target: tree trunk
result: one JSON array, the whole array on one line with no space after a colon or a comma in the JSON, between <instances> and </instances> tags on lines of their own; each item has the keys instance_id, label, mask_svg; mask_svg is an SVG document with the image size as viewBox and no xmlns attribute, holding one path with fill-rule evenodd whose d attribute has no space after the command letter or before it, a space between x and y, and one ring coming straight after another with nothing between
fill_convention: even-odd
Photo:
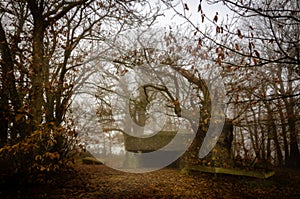
<instances>
[{"instance_id":1,"label":"tree trunk","mask_svg":"<svg viewBox=\"0 0 300 199\"><path fill-rule=\"evenodd\" d=\"M198 154L199 156L199 151L203 142L207 132L208 126L199 125L197 129L196 135L193 141L189 147L181 158L181 164L191 163L192 164L197 164L199 161Z\"/></svg>"},{"instance_id":2,"label":"tree trunk","mask_svg":"<svg viewBox=\"0 0 300 199\"><path fill-rule=\"evenodd\" d=\"M288 105L287 107L288 119L288 123L290 135L290 160L289 158L288 166L295 167L300 167L300 156L297 139L296 120L296 116L294 113L294 108L292 105Z\"/></svg>"},{"instance_id":3,"label":"tree trunk","mask_svg":"<svg viewBox=\"0 0 300 199\"><path fill-rule=\"evenodd\" d=\"M5 145L6 145L8 137L8 123L7 116L6 116L8 112L7 113L6 107L8 107L8 100L4 99L2 95L2 91L1 90L0 107L0 139L0 148L1 148Z\"/></svg>"},{"instance_id":4,"label":"tree trunk","mask_svg":"<svg viewBox=\"0 0 300 199\"><path fill-rule=\"evenodd\" d=\"M257 141L257 134L254 133L252 129L253 127L255 132L255 127L257 126L252 127L252 124L251 126L249 119L248 121L248 117L245 118L247 125L250 139L251 143L252 146L256 156L257 157L259 158L260 154L259 153L259 145ZM256 123L256 121L253 122Z\"/></svg>"},{"instance_id":5,"label":"tree trunk","mask_svg":"<svg viewBox=\"0 0 300 199\"><path fill-rule=\"evenodd\" d=\"M278 138L277 130L275 122L274 123L275 119L272 112L270 106L267 101L267 103L265 103L268 113L268 120L269 138L270 138L274 140L274 142L276 149L277 159L278 157L278 162L279 166L282 166L283 164L283 157L280 145Z\"/></svg>"},{"instance_id":6,"label":"tree trunk","mask_svg":"<svg viewBox=\"0 0 300 199\"><path fill-rule=\"evenodd\" d=\"M279 108L280 117L281 123L281 127L283 139L284 147L284 151L285 163L287 163L290 158L289 147L287 137L286 120L284 116L284 114L282 108Z\"/></svg>"},{"instance_id":7,"label":"tree trunk","mask_svg":"<svg viewBox=\"0 0 300 199\"><path fill-rule=\"evenodd\" d=\"M182 157L181 162L182 166L188 163L189 164L196 164L205 162L205 164L209 162L209 166L228 167L232 166L231 147L232 147L233 135L233 125L231 121L227 119L223 127L222 132L216 144L213 148L211 152L204 158L203 159L199 159L199 151L202 145L207 132L208 127L209 125L208 124L204 125L199 125L198 130L197 128L197 133L191 145Z\"/></svg>"},{"instance_id":8,"label":"tree trunk","mask_svg":"<svg viewBox=\"0 0 300 199\"><path fill-rule=\"evenodd\" d=\"M287 118L289 131L290 135L290 158L287 165L291 167L300 167L300 154L298 146L297 136L296 121L297 116L295 112L296 103L294 98L284 98L283 101L284 101L287 114ZM293 93L294 90L293 85L291 80L287 84L287 88L286 93L289 94ZM292 79L293 77L293 70L292 68L288 68L288 79ZM281 83L281 88L283 91L283 86Z\"/></svg>"},{"instance_id":9,"label":"tree trunk","mask_svg":"<svg viewBox=\"0 0 300 199\"><path fill-rule=\"evenodd\" d=\"M23 103L20 99L16 85L16 80L14 72L14 63L12 53L7 41L5 33L1 21L0 22L0 49L2 61L1 59L1 74L2 88L1 93L2 91L1 98L1 139L4 143L7 139L8 123L13 123L13 127L9 130L11 131L10 135L10 139L14 143L18 135L22 137L26 134L26 130L25 115L24 110ZM9 101L11 101L13 111L9 109Z\"/></svg>"},{"instance_id":10,"label":"tree trunk","mask_svg":"<svg viewBox=\"0 0 300 199\"><path fill-rule=\"evenodd\" d=\"M33 62L31 68L32 66L33 75L31 76L32 86L32 90L30 98L31 99L30 101L33 130L37 129L37 126L42 123L42 118L43 112L42 114L43 98L43 66L43 36L44 32L42 28L37 28L43 24L38 23L39 24L35 24L35 29L33 35Z\"/></svg>"}]
</instances>

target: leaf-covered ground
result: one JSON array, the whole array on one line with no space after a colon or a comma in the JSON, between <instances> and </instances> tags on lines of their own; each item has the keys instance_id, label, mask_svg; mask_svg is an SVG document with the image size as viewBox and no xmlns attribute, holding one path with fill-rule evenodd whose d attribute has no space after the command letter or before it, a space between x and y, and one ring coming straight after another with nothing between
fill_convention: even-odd
<instances>
[{"instance_id":1,"label":"leaf-covered ground","mask_svg":"<svg viewBox=\"0 0 300 199\"><path fill-rule=\"evenodd\" d=\"M166 168L150 173L136 174L126 173L114 170L103 165L77 165L71 178L66 178L70 174L61 175L59 179L48 186L44 185L42 186L10 187L1 191L0 198L86 198L90 199L107 198L206 198L282 198L300 198L300 170L277 170L276 175L266 180L245 177L241 177L226 175L220 175L216 176L212 174L202 173L192 173L188 176L181 174L179 170Z\"/></svg>"}]
</instances>

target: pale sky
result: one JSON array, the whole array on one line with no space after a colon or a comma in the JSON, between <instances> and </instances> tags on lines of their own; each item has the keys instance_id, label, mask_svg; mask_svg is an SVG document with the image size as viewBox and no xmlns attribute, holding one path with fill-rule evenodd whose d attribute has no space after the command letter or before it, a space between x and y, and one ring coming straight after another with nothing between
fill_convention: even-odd
<instances>
[{"instance_id":1,"label":"pale sky","mask_svg":"<svg viewBox=\"0 0 300 199\"><path fill-rule=\"evenodd\" d=\"M177 6L175 7L178 12L183 13L183 4L187 3L189 10L185 10L186 14L187 17L195 24L201 24L201 15L198 11L199 0L188 0L182 1L178 0L176 3ZM206 1L202 1L201 6L203 11L206 16L212 20L215 16L217 11L219 20L217 21L221 21L224 18L226 18L226 15L231 13L231 11L222 3L220 3L212 5L207 4ZM159 25L166 26L173 24L175 24L179 25L185 22L186 21L182 18L178 16L174 16L174 11L172 10L166 10L164 13L165 16L162 16L158 18ZM208 22L205 18L204 22L206 23Z\"/></svg>"}]
</instances>

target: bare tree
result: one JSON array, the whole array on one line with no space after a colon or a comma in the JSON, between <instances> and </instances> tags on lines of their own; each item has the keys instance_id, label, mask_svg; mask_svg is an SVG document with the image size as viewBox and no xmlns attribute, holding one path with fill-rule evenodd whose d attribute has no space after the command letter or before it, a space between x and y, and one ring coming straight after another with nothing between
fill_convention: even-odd
<instances>
[{"instance_id":1,"label":"bare tree","mask_svg":"<svg viewBox=\"0 0 300 199\"><path fill-rule=\"evenodd\" d=\"M220 20L221 16L217 13L211 20L202 9L202 1L200 1L198 9L199 15L199 23L192 21L189 17L189 3L182 4L182 7L173 5L168 1L164 1L165 5L169 6L175 13L186 21L194 28L195 32L194 38L197 39L200 34L202 41L209 40L215 50L215 55L209 56L213 61L223 69L223 75L231 101L235 114L234 119L236 126L241 126L242 132L245 132L243 125L246 125L252 144L252 149L258 158L270 159L271 149L274 143L276 150L276 156L282 164L282 148L284 148L285 153L285 164L293 166L299 166L300 159L299 150L299 133L295 126L299 117L295 112L299 104L299 45L299 30L300 26L299 19L300 8L298 2L270 0L266 1L255 1L207 0L206 2L210 4L222 4L233 12L228 14L235 20L235 24L229 23L233 20ZM215 35L205 33L201 27L202 21L207 21L215 31ZM283 143L279 142L282 138Z\"/></svg>"},{"instance_id":2,"label":"bare tree","mask_svg":"<svg viewBox=\"0 0 300 199\"><path fill-rule=\"evenodd\" d=\"M0 26L1 40L1 94L2 117L1 136L2 145L6 143L8 128L12 138L20 137L24 138L39 127L41 123L54 123L59 126L63 121L71 99L74 87L78 86L79 80L84 80L87 74L79 73L86 66L89 59L87 55L91 51L93 46L87 42L91 40L104 40L105 37L109 39L109 31L116 31L148 21L150 23L152 19L149 13L139 14L135 1L120 2L116 1L105 2L87 0L67 2L52 1L48 2L31 0L19 2L1 2L1 22ZM143 5L148 4L144 1Z\"/></svg>"}]
</instances>

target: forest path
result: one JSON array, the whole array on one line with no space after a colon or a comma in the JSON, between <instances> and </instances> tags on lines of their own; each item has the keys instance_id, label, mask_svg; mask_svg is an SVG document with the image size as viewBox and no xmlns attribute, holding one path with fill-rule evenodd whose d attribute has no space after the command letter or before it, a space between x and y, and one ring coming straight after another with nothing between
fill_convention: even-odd
<instances>
[{"instance_id":1,"label":"forest path","mask_svg":"<svg viewBox=\"0 0 300 199\"><path fill-rule=\"evenodd\" d=\"M272 198L300 198L300 174L299 170L289 170L277 171L275 175L269 179L258 179L246 177L241 177L226 175L221 175L215 176L212 174L196 172L187 176L180 173L178 169L165 168L154 172L138 174L126 173L114 170L104 165L76 165L75 168L76 173L72 178L66 181L62 181L53 186L33 187L29 187L21 193L20 198L85 198L89 199L108 198L206 198Z\"/></svg>"}]
</instances>

